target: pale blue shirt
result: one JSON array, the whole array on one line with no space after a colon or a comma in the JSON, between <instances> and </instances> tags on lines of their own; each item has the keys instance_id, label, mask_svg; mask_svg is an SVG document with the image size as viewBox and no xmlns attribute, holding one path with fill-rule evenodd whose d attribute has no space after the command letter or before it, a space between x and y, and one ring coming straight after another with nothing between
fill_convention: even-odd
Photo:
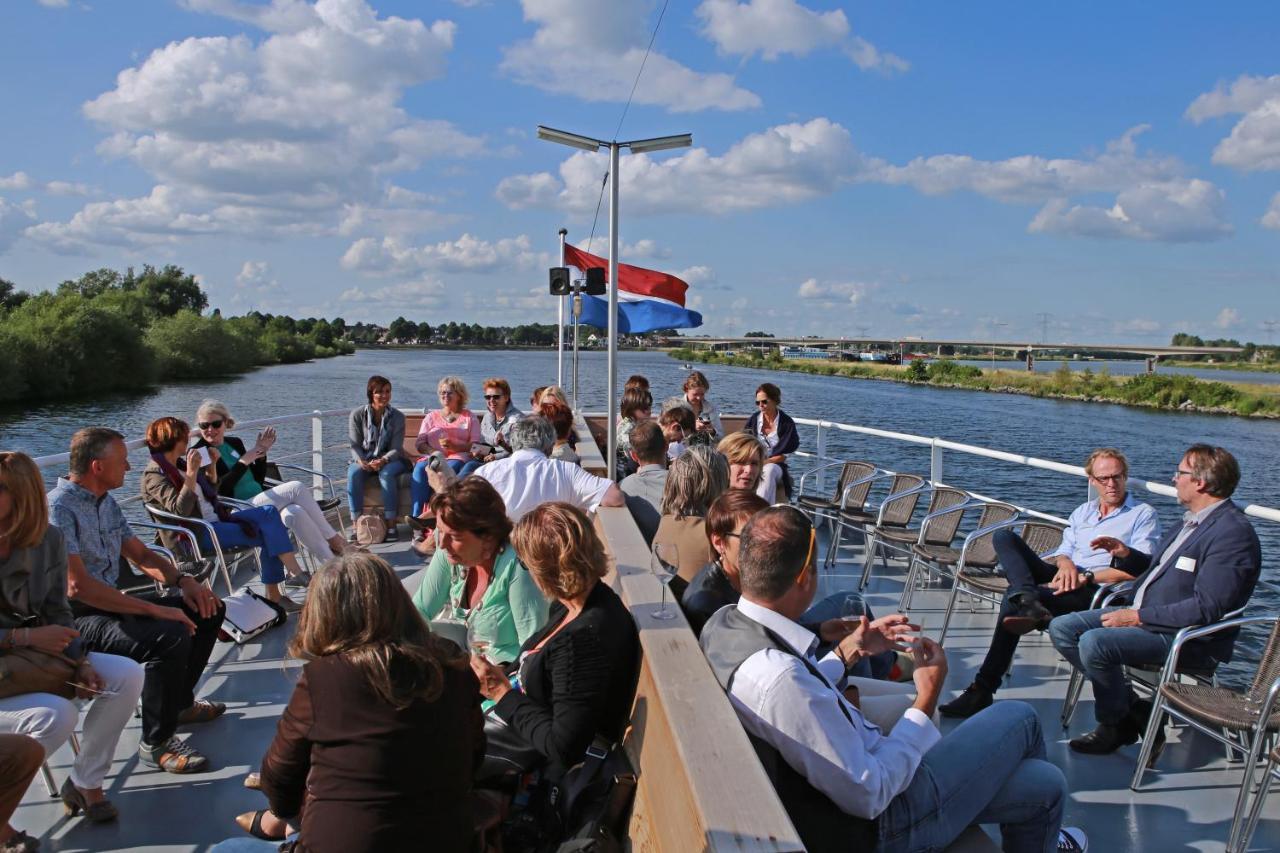
<instances>
[{"instance_id":1,"label":"pale blue shirt","mask_svg":"<svg viewBox=\"0 0 1280 853\"><path fill-rule=\"evenodd\" d=\"M1051 561L1058 556L1068 556L1078 569L1083 571L1110 567L1111 556L1107 551L1091 549L1090 542L1101 536L1109 536L1118 539L1132 549L1150 554L1159 537L1159 523L1155 510L1148 504L1135 501L1130 493L1126 493L1123 504L1103 518L1100 513L1100 500L1092 500L1080 505L1072 512L1060 546L1047 560Z\"/></svg>"},{"instance_id":2,"label":"pale blue shirt","mask_svg":"<svg viewBox=\"0 0 1280 853\"><path fill-rule=\"evenodd\" d=\"M869 819L879 816L895 797L907 789L924 755L942 737L932 721L921 710L909 708L887 737L836 690L844 675L844 665L833 652L815 663L825 680L816 678L794 655L772 648L753 653L735 672L728 695L745 729L777 749L786 762L846 813ZM806 628L744 597L737 604L738 612L764 626L799 653L811 658L818 638Z\"/></svg>"},{"instance_id":3,"label":"pale blue shirt","mask_svg":"<svg viewBox=\"0 0 1280 853\"><path fill-rule=\"evenodd\" d=\"M59 478L56 486L47 496L51 524L61 532L65 540L67 554L80 557L88 573L99 581L114 587L118 578L122 543L135 537L120 507L109 493L99 497L83 487L65 478Z\"/></svg>"}]
</instances>

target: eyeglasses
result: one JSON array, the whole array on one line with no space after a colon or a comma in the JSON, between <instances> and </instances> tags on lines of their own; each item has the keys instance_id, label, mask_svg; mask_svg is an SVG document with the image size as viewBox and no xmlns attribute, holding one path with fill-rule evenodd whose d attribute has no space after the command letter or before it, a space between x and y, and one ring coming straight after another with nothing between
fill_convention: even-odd
<instances>
[{"instance_id":1,"label":"eyeglasses","mask_svg":"<svg viewBox=\"0 0 1280 853\"><path fill-rule=\"evenodd\" d=\"M1179 477L1185 476L1190 477L1194 477L1196 473L1182 469L1177 469L1176 473L1173 475L1172 480L1176 483Z\"/></svg>"},{"instance_id":2,"label":"eyeglasses","mask_svg":"<svg viewBox=\"0 0 1280 853\"><path fill-rule=\"evenodd\" d=\"M732 538L741 539L741 533L734 532L724 533L724 538Z\"/></svg>"},{"instance_id":3,"label":"eyeglasses","mask_svg":"<svg viewBox=\"0 0 1280 853\"><path fill-rule=\"evenodd\" d=\"M1116 474L1112 475L1101 476L1093 475L1089 475L1096 481L1102 483L1118 483L1123 481L1128 478L1126 474Z\"/></svg>"},{"instance_id":4,"label":"eyeglasses","mask_svg":"<svg viewBox=\"0 0 1280 853\"><path fill-rule=\"evenodd\" d=\"M506 396L502 394L485 394L484 399L488 401L495 400L500 400Z\"/></svg>"},{"instance_id":5,"label":"eyeglasses","mask_svg":"<svg viewBox=\"0 0 1280 853\"><path fill-rule=\"evenodd\" d=\"M438 396L443 397L453 396L457 393L455 391L450 389L438 391Z\"/></svg>"},{"instance_id":6,"label":"eyeglasses","mask_svg":"<svg viewBox=\"0 0 1280 853\"><path fill-rule=\"evenodd\" d=\"M202 422L198 422L197 425L201 430L218 429L222 428L225 420L219 419L217 420Z\"/></svg>"},{"instance_id":7,"label":"eyeglasses","mask_svg":"<svg viewBox=\"0 0 1280 853\"><path fill-rule=\"evenodd\" d=\"M797 576L795 581L796 585L804 585L808 572L813 560L816 543L816 528L810 527L810 541L805 560L801 570Z\"/></svg>"}]
</instances>

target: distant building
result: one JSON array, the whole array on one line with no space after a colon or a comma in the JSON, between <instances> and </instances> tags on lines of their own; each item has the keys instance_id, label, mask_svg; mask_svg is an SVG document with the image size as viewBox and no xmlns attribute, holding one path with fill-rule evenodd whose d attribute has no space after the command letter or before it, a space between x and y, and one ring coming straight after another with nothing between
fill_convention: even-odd
<instances>
[{"instance_id":1,"label":"distant building","mask_svg":"<svg viewBox=\"0 0 1280 853\"><path fill-rule=\"evenodd\" d=\"M832 356L827 350L814 347L806 347L785 346L778 348L783 359L827 359Z\"/></svg>"}]
</instances>

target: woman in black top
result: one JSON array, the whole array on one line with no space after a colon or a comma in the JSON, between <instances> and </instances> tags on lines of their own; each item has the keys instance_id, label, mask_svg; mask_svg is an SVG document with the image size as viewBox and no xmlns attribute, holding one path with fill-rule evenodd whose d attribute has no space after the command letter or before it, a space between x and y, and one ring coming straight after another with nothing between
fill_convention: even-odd
<instances>
[{"instance_id":1,"label":"woman in black top","mask_svg":"<svg viewBox=\"0 0 1280 853\"><path fill-rule=\"evenodd\" d=\"M551 604L548 624L524 643L517 667L518 685L513 685L504 670L473 654L470 664L480 681L482 695L496 703L492 711L541 755L551 776L557 775L581 761L597 734L612 742L621 737L633 701L639 662L639 638L632 616L612 589L601 581L606 572L605 549L586 514L567 503L553 502L541 505L521 518L510 537L517 554Z\"/></svg>"},{"instance_id":2,"label":"woman in black top","mask_svg":"<svg viewBox=\"0 0 1280 853\"><path fill-rule=\"evenodd\" d=\"M788 495L794 494L794 487L787 464L787 456L799 448L799 436L793 419L780 409L781 395L780 389L772 383L763 383L756 389L755 398L756 411L748 418L743 430L757 437L767 447L763 476L782 483ZM775 473L769 467L776 466Z\"/></svg>"}]
</instances>

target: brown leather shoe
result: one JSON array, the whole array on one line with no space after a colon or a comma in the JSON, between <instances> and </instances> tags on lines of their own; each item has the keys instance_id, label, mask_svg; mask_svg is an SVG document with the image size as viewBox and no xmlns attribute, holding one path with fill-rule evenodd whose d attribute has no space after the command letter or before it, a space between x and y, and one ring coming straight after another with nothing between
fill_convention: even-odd
<instances>
[{"instance_id":1,"label":"brown leather shoe","mask_svg":"<svg viewBox=\"0 0 1280 853\"><path fill-rule=\"evenodd\" d=\"M226 710L226 704L204 700L196 700L193 705L180 712L177 721L179 725L208 722L222 715Z\"/></svg>"},{"instance_id":2,"label":"brown leather shoe","mask_svg":"<svg viewBox=\"0 0 1280 853\"><path fill-rule=\"evenodd\" d=\"M209 760L180 738L173 736L166 743L156 746L151 746L140 742L138 751L141 762L146 765L159 768L174 774L184 774L202 772L209 769Z\"/></svg>"}]
</instances>

